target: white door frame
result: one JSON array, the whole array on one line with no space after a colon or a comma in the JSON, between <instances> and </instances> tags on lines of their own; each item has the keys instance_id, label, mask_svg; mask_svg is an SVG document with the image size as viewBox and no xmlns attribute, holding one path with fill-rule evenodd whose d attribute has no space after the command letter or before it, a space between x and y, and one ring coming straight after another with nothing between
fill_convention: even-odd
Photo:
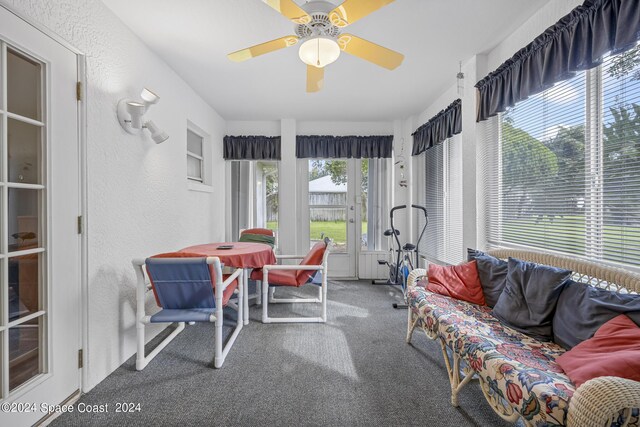
<instances>
[{"instance_id":1,"label":"white door frame","mask_svg":"<svg viewBox=\"0 0 640 427\"><path fill-rule=\"evenodd\" d=\"M331 252L329 260L329 276L344 279L356 279L358 275L358 264L359 260L361 231L357 226L361 218L361 203L359 198L361 193L360 159L350 158L326 158L325 160L338 160L345 161L347 165L347 189L346 214L347 252L342 253ZM298 241L300 254L306 254L309 250L310 239L309 220L309 200L308 183L309 163L313 158L298 159L298 182L303 184L298 186L298 199L296 203L299 219L297 223L300 228Z\"/></svg>"},{"instance_id":2,"label":"white door frame","mask_svg":"<svg viewBox=\"0 0 640 427\"><path fill-rule=\"evenodd\" d=\"M81 99L78 104L78 143L80 163L79 167L80 195L82 222L81 243L80 289L82 306L81 311L81 335L80 340L83 351L83 356L79 388L83 392L89 391L85 388L88 383L88 345L89 341L88 314L89 299L88 288L88 235L87 182L87 123L86 118L87 114L86 91L87 84L86 56L82 51L48 28L34 21L10 5L6 4L4 0L0 0L0 6L53 40L76 55L77 59L78 80L80 84L80 93Z\"/></svg>"}]
</instances>

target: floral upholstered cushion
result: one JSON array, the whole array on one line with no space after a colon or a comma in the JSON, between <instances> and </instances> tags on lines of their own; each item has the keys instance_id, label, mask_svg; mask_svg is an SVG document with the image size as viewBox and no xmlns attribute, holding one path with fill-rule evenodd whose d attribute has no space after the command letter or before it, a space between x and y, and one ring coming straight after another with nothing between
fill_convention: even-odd
<instances>
[{"instance_id":1,"label":"floral upholstered cushion","mask_svg":"<svg viewBox=\"0 0 640 427\"><path fill-rule=\"evenodd\" d=\"M501 324L497 319L490 314L491 308L486 306L480 306L432 293L423 288L415 287L409 290L409 301L411 309L417 316L423 329L432 337L441 337L448 347L459 354L469 367L473 369L481 379L489 385L490 392L500 397L503 405L509 405L525 419L536 425L566 425L568 403L576 388L555 361L556 357L565 352L563 348L551 342L541 342Z\"/></svg>"}]
</instances>

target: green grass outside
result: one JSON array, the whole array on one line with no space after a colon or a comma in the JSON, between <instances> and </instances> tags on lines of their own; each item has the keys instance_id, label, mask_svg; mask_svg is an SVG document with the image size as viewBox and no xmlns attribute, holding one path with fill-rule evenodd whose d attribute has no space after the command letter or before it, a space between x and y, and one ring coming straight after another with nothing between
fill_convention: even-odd
<instances>
[{"instance_id":1,"label":"green grass outside","mask_svg":"<svg viewBox=\"0 0 640 427\"><path fill-rule=\"evenodd\" d=\"M319 241L323 232L324 236L333 239L336 244L346 244L346 221L314 221L310 223L310 239L313 241ZM276 230L278 226L277 222L273 221L267 223L267 228L274 230ZM362 233L366 235L367 227L367 221L362 221Z\"/></svg>"},{"instance_id":2,"label":"green grass outside","mask_svg":"<svg viewBox=\"0 0 640 427\"><path fill-rule=\"evenodd\" d=\"M562 217L545 217L539 220L534 217L527 217L520 219L503 221L502 240L521 245L537 247L543 249L579 254L585 254L585 218L581 216L566 216ZM640 227L605 225L603 230L604 248L603 259L635 265L640 265L640 260L635 258L634 254L640 246ZM333 239L336 245L342 246L346 244L346 226L345 221L315 221L310 223L310 237L312 241L319 241L322 234ZM278 222L268 222L268 228L277 230ZM537 240L531 236L543 232L546 238ZM367 221L362 221L362 234L366 235ZM625 257L625 252L629 254Z\"/></svg>"},{"instance_id":3,"label":"green grass outside","mask_svg":"<svg viewBox=\"0 0 640 427\"><path fill-rule=\"evenodd\" d=\"M537 221L535 217L527 217L520 219L503 221L502 240L514 243L545 249L578 254L584 254L586 244L585 231L585 218L581 216L567 216L563 217L544 217ZM640 248L640 227L634 226L627 226L605 225L602 231L604 248L603 259L636 265L640 264L640 260L634 258L634 252ZM538 240L532 238L531 235L544 232L545 238Z\"/></svg>"}]
</instances>

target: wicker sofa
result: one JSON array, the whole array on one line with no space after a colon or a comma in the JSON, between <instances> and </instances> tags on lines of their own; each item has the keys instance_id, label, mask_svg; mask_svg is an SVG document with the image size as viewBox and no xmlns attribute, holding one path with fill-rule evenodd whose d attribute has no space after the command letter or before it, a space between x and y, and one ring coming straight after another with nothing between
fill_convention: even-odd
<instances>
[{"instance_id":1,"label":"wicker sofa","mask_svg":"<svg viewBox=\"0 0 640 427\"><path fill-rule=\"evenodd\" d=\"M582 427L610 425L639 425L640 383L617 377L600 377L588 381L577 389L554 360L566 350L553 342L542 342L507 327L490 314L491 309L430 292L418 285L418 279L428 274L423 268L411 272L408 282L408 326L406 339L409 344L416 328L423 330L428 337L440 343L451 386L451 403L458 407L457 393L472 380L478 379L485 398L495 412L505 420L514 422L521 418L526 426L563 425ZM535 252L503 249L487 252L492 256L503 259L510 257L574 271L573 280L616 291L629 292L640 292L640 274L577 259Z\"/></svg>"}]
</instances>

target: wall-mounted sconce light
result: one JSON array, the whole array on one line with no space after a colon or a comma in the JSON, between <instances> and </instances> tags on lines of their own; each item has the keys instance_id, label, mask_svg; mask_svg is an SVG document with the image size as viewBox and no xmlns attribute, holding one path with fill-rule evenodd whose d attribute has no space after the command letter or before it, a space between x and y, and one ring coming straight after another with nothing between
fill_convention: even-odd
<instances>
[{"instance_id":1,"label":"wall-mounted sconce light","mask_svg":"<svg viewBox=\"0 0 640 427\"><path fill-rule=\"evenodd\" d=\"M163 131L152 121L145 121L143 116L151 105L158 103L160 97L145 87L140 94L142 102L130 99L123 99L119 101L117 109L117 114L119 122L125 131L131 134L140 134L144 128L149 131L154 142L159 143L166 141L169 137L167 133Z\"/></svg>"}]
</instances>

